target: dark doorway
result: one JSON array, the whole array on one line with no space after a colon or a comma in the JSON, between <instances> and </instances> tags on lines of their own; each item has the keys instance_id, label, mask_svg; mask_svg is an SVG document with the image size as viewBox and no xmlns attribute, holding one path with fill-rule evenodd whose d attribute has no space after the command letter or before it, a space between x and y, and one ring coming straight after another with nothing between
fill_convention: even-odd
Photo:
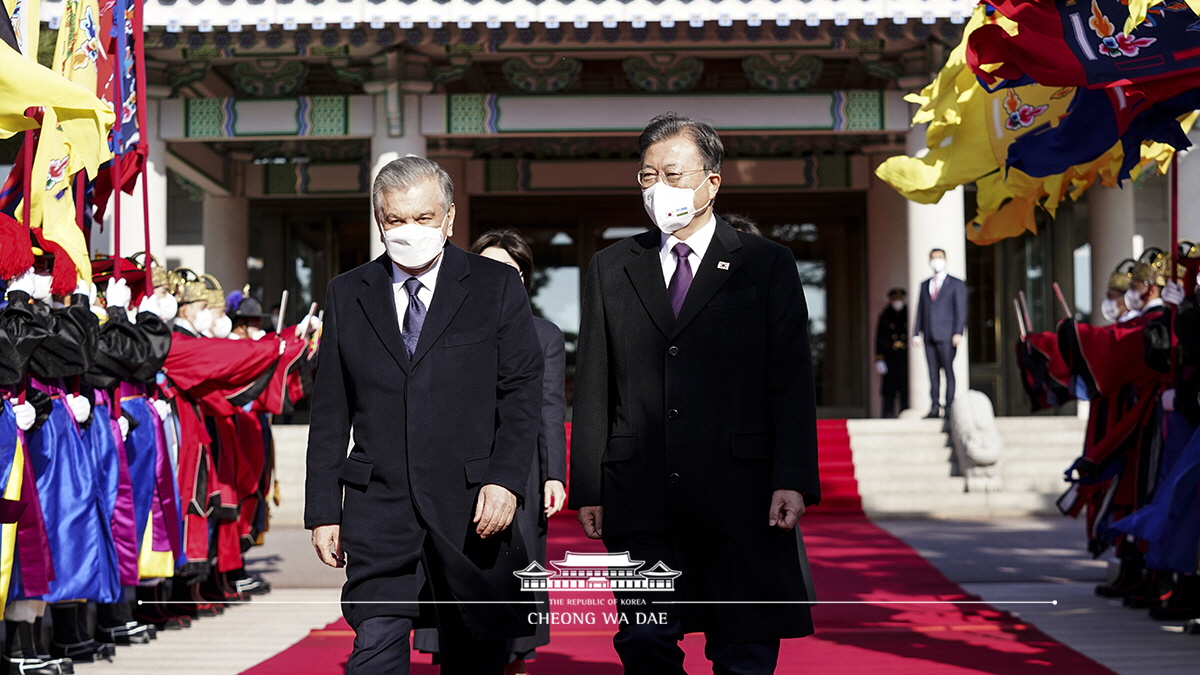
<instances>
[{"instance_id":1,"label":"dark doorway","mask_svg":"<svg viewBox=\"0 0 1200 675\"><path fill-rule=\"evenodd\" d=\"M335 276L367 262L369 254L369 237L373 226L367 200L362 198L347 199L261 200L250 201L249 279L253 293L260 293L265 312L277 307L283 289L289 290L289 301L284 316L284 325L300 321L313 301L323 307L327 283Z\"/></svg>"}]
</instances>

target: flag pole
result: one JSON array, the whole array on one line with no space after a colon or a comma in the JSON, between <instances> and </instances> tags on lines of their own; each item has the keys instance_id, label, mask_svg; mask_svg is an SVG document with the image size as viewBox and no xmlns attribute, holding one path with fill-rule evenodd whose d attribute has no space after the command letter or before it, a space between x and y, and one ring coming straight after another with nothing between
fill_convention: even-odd
<instances>
[{"instance_id":1,"label":"flag pole","mask_svg":"<svg viewBox=\"0 0 1200 675\"><path fill-rule=\"evenodd\" d=\"M1170 260L1172 281L1178 283L1178 195L1179 152L1175 151L1172 155L1170 167L1170 232L1171 251ZM1178 306L1171 306L1170 311L1170 331L1168 342L1170 353L1170 363L1172 387L1177 386L1178 360L1178 351L1175 346L1175 324L1178 311Z\"/></svg>"},{"instance_id":2,"label":"flag pole","mask_svg":"<svg viewBox=\"0 0 1200 675\"><path fill-rule=\"evenodd\" d=\"M124 94L123 89L125 69L124 65L127 41L126 24L123 3L117 2L113 12L113 24L116 29L117 43L117 55L113 75L113 103L115 118L112 130L112 136L114 140L114 154L110 170L110 178L112 182L113 212L114 223L113 232L114 241L113 248L113 259L120 258L121 226L122 158L123 150L121 131L124 112ZM114 279L121 278L119 265L114 265Z\"/></svg>"},{"instance_id":3,"label":"flag pole","mask_svg":"<svg viewBox=\"0 0 1200 675\"><path fill-rule=\"evenodd\" d=\"M144 0L131 0L134 4L134 24L133 31L136 41L134 53L136 97L135 101L139 132L139 152L141 156L141 168L144 246L145 258L149 260L151 253L151 229L149 207L148 182L147 184L149 147L146 106L148 100L145 64L144 36Z\"/></svg>"}]
</instances>

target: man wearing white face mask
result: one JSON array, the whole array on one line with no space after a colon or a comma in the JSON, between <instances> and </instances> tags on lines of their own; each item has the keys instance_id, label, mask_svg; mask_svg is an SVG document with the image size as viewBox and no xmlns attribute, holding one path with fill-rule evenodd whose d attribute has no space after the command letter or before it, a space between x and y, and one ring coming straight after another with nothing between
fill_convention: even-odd
<instances>
[{"instance_id":1,"label":"man wearing white face mask","mask_svg":"<svg viewBox=\"0 0 1200 675\"><path fill-rule=\"evenodd\" d=\"M795 526L807 507L819 502L815 397L806 305L793 252L770 239L738 231L711 212L721 184L723 145L712 125L668 113L652 120L640 136L641 164L636 174L646 211L656 228L614 244L594 255L588 270L578 348L569 499L588 537L601 538L611 554L664 565L682 573L663 623L645 626L626 608L613 641L627 675L684 675L684 653L678 643L686 633L705 632L707 654L716 673L768 674L775 671L781 639L802 637L814 632ZM650 594L620 590L615 595L633 607L653 601Z\"/></svg>"},{"instance_id":2,"label":"man wearing white face mask","mask_svg":"<svg viewBox=\"0 0 1200 675\"><path fill-rule=\"evenodd\" d=\"M208 307L208 298L202 284L197 287L196 282L188 282L183 285L173 328L173 332L193 337L202 337L212 328L213 316Z\"/></svg>"},{"instance_id":3,"label":"man wearing white face mask","mask_svg":"<svg viewBox=\"0 0 1200 675\"><path fill-rule=\"evenodd\" d=\"M543 359L525 289L515 268L465 252L447 241L454 227L453 183L445 170L430 160L410 155L385 165L373 183L372 202L387 254L331 280L328 290L308 442L305 517L317 555L327 566L347 568L342 610L357 636L345 671L351 675L409 673L409 634L414 627L438 626L442 674L501 675L508 660L504 640L533 634L515 573L529 563L519 525L513 521L519 499L537 499L525 491L541 425ZM436 608L415 602L429 596L442 603ZM346 457L352 427L354 447Z\"/></svg>"},{"instance_id":4,"label":"man wearing white face mask","mask_svg":"<svg viewBox=\"0 0 1200 675\"><path fill-rule=\"evenodd\" d=\"M912 342L915 347L924 346L929 371L931 406L927 418L939 418L943 407L948 410L954 401L956 385L953 364L964 331L967 311L966 299L967 291L965 283L960 279L950 276L946 271L946 252L941 249L933 249L930 253L929 264L935 275L921 284ZM945 405L940 404L940 381L943 374L946 380Z\"/></svg>"}]
</instances>

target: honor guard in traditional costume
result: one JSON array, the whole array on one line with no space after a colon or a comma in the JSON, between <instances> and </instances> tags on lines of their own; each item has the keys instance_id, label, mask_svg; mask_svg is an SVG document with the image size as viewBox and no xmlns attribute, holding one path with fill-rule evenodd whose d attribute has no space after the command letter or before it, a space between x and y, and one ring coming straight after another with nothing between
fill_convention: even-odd
<instances>
[{"instance_id":1,"label":"honor guard in traditional costume","mask_svg":"<svg viewBox=\"0 0 1200 675\"><path fill-rule=\"evenodd\" d=\"M909 407L908 352L908 312L905 289L897 287L888 291L888 304L881 313L878 320L875 343L875 369L881 375L882 417L893 418Z\"/></svg>"}]
</instances>

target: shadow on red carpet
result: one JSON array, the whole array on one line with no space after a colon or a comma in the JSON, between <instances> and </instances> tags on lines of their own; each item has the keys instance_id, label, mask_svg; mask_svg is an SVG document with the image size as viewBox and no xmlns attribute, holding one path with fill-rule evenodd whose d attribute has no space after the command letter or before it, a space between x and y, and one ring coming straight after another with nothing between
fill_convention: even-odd
<instances>
[{"instance_id":1,"label":"shadow on red carpet","mask_svg":"<svg viewBox=\"0 0 1200 675\"><path fill-rule=\"evenodd\" d=\"M823 500L801 520L818 599L825 603L851 601L869 604L818 604L813 610L816 635L782 642L778 674L999 675L1116 675L1111 671L1007 613L982 604L953 604L957 601L976 601L904 543L871 523L862 513L854 475L848 435L844 421L822 421L819 426ZM615 627L603 621L603 608L599 609L595 624L552 625L551 644L538 650L538 659L528 662L531 675L618 675L623 672L611 641ZM339 619L242 675L340 675L353 641L353 632ZM565 552L603 551L601 544L585 538L571 513L552 519L548 543L548 560L561 560ZM689 673L711 673L711 665L703 656L704 636L691 634L683 641ZM428 656L414 653L412 675L432 675L438 672ZM555 592L552 599L611 599L611 593ZM870 604L898 600L932 602L936 604Z\"/></svg>"}]
</instances>

